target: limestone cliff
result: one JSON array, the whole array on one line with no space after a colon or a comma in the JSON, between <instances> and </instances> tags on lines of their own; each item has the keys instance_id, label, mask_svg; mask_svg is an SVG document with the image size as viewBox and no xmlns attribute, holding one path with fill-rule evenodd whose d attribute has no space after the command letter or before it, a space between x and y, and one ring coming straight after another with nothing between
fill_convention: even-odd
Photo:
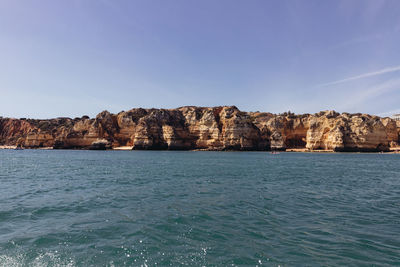
<instances>
[{"instance_id":1,"label":"limestone cliff","mask_svg":"<svg viewBox=\"0 0 400 267\"><path fill-rule=\"evenodd\" d=\"M389 147L397 145L399 141L400 124L392 119L363 114L338 113L334 111L325 111L313 115L309 114L297 115L290 113L278 114L255 112L243 112L234 106L212 107L200 107L188 106L175 109L145 109L139 108L114 114L104 111L100 113L93 120L86 116L74 119L66 118L43 120L0 118L0 145L18 145L29 148L51 147L60 149L64 148L103 149L121 146L131 146L135 149L160 149L183 150L194 149L217 150L283 150L289 148L306 148L310 150L363 151L387 151Z\"/></svg>"}]
</instances>

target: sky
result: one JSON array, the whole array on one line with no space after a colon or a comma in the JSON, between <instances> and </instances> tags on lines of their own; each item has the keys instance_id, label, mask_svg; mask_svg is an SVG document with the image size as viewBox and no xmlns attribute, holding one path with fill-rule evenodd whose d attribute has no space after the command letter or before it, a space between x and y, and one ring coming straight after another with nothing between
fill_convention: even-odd
<instances>
[{"instance_id":1,"label":"sky","mask_svg":"<svg viewBox=\"0 0 400 267\"><path fill-rule=\"evenodd\" d=\"M400 1L396 0L286 0L59 0L0 0L0 116L38 118L94 116L103 110L115 113L137 107L150 108L174 108L187 105L206 106L234 105L245 111L312 113L331 109L341 112L358 112L389 116L400 111Z\"/></svg>"}]
</instances>

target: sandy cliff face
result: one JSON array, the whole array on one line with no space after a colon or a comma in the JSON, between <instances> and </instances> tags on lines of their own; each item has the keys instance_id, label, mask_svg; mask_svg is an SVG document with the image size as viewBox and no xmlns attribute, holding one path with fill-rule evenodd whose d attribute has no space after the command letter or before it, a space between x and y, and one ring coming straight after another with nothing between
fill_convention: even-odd
<instances>
[{"instance_id":1,"label":"sandy cliff face","mask_svg":"<svg viewBox=\"0 0 400 267\"><path fill-rule=\"evenodd\" d=\"M395 121L388 118L381 119L380 117L363 114L350 114L346 113L340 114L330 111L328 112L321 112L309 118L309 128L307 132L306 147L312 150L319 149L325 149L337 151L385 151L389 149L391 142L398 142L398 137L397 130L395 126Z\"/></svg>"},{"instance_id":2,"label":"sandy cliff face","mask_svg":"<svg viewBox=\"0 0 400 267\"><path fill-rule=\"evenodd\" d=\"M265 142L266 146L271 148L273 150L283 150L287 148L304 148L306 144L306 136L308 128L308 115L302 115L296 116L293 114L287 114L277 115L269 113L250 113L255 126L261 130L262 138Z\"/></svg>"},{"instance_id":3,"label":"sandy cliff face","mask_svg":"<svg viewBox=\"0 0 400 267\"><path fill-rule=\"evenodd\" d=\"M311 150L357 151L375 151L388 150L389 146L397 145L399 140L400 127L399 123L389 118L382 118L365 114L352 114L344 113L340 114L333 111L327 111L314 114L297 115L290 113L277 115L269 113L253 112L243 112L234 106L214 107L194 107L190 106L173 109L143 109L139 108L114 114L104 111L98 114L94 120L86 117L72 119L68 118L60 118L48 120L14 119L0 118L0 145L19 145L31 148L43 147L68 148L102 149L121 146L131 146L135 149L174 149L241 150L283 150L287 148L307 148Z\"/></svg>"},{"instance_id":4,"label":"sandy cliff face","mask_svg":"<svg viewBox=\"0 0 400 267\"><path fill-rule=\"evenodd\" d=\"M0 144L9 144L14 145L18 143L19 142L20 144L31 130L32 127L30 123L29 123L25 120L12 119L6 118L5 119L1 118L0 119Z\"/></svg>"}]
</instances>

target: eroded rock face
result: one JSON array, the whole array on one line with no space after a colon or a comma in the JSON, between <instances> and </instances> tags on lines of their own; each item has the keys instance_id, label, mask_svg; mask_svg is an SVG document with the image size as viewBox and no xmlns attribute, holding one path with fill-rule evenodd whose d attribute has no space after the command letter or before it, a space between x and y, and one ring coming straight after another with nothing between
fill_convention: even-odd
<instances>
[{"instance_id":1,"label":"eroded rock face","mask_svg":"<svg viewBox=\"0 0 400 267\"><path fill-rule=\"evenodd\" d=\"M398 138L397 130L395 126L395 121L389 118L382 118L365 114L351 114L345 113L331 117L329 112L323 112L310 118L309 122L310 124L307 132L306 147L312 150L321 149L339 151L387 151L392 141L397 142Z\"/></svg>"},{"instance_id":2,"label":"eroded rock face","mask_svg":"<svg viewBox=\"0 0 400 267\"><path fill-rule=\"evenodd\" d=\"M0 145L19 145L30 148L46 147L65 148L103 149L121 146L131 146L135 149L168 149L245 150L283 150L287 148L307 148L311 150L358 151L386 151L390 146L398 145L400 129L399 123L389 118L382 118L365 114L357 114L339 113L332 111L325 111L312 115L308 114L298 115L287 113L278 115L270 113L252 112L243 112L234 106L212 107L200 107L188 106L175 109L145 109L139 108L114 114L104 111L98 114L94 120L86 116L79 118L59 118L48 120L16 119L0 118Z\"/></svg>"},{"instance_id":3,"label":"eroded rock face","mask_svg":"<svg viewBox=\"0 0 400 267\"><path fill-rule=\"evenodd\" d=\"M32 127L30 123L23 119L17 120L19 119L0 118L0 144L6 144L13 145L22 144L22 143L25 139L28 133L31 131Z\"/></svg>"}]
</instances>

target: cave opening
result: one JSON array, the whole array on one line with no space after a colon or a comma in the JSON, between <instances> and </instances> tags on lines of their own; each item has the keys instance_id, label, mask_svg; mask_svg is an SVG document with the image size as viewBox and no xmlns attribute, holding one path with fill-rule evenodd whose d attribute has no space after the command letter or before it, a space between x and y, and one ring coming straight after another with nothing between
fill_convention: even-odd
<instances>
[{"instance_id":1,"label":"cave opening","mask_svg":"<svg viewBox=\"0 0 400 267\"><path fill-rule=\"evenodd\" d=\"M293 136L295 137L288 138L286 139L285 144L287 148L305 148L306 146L305 136Z\"/></svg>"}]
</instances>

